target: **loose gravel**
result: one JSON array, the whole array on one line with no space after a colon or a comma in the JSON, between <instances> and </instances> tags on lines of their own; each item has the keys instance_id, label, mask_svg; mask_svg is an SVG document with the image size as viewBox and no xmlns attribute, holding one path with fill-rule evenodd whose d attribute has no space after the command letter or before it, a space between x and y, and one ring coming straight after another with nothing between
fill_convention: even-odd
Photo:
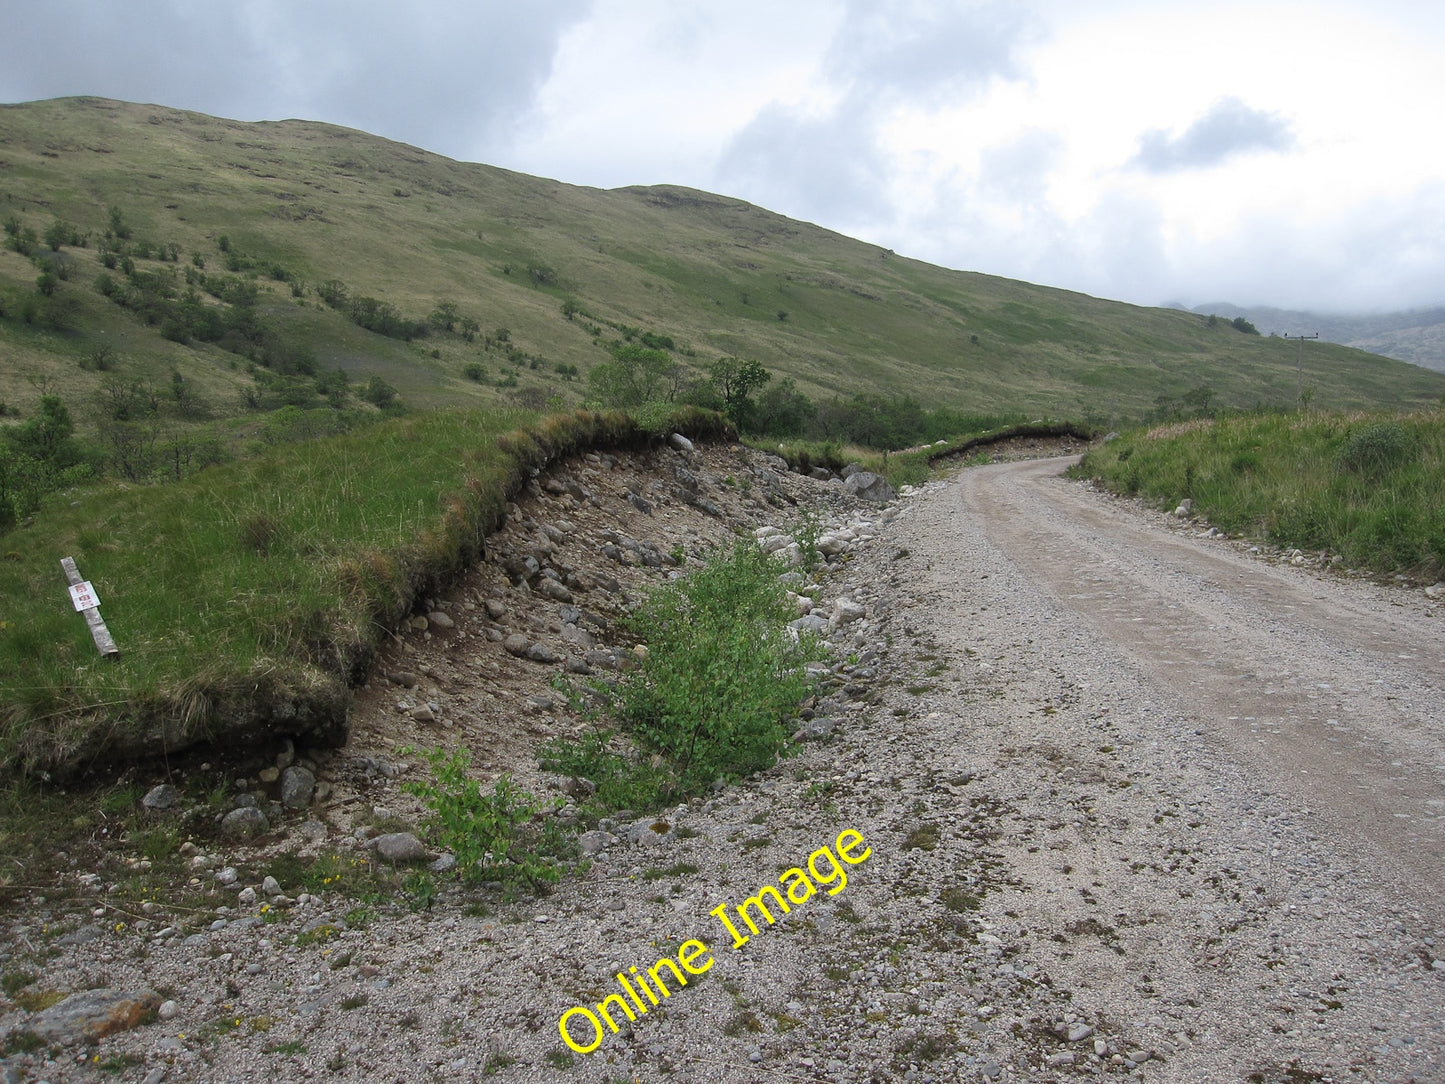
<instances>
[{"instance_id":1,"label":"loose gravel","mask_svg":"<svg viewBox=\"0 0 1445 1084\"><path fill-rule=\"evenodd\" d=\"M1445 733L1441 712L1442 606L1411 589L1378 587L1246 553L1247 547L1062 480L1059 460L972 468L882 508L835 507L836 526L855 537L820 583L835 654L794 755L759 776L653 818L620 817L600 827L590 868L539 900L444 892L430 911L261 884L204 927L137 933L105 910L47 942L34 914L11 915L6 966L44 954L46 986L157 992L145 1023L81 1047L17 1043L40 1019L15 1007L0 1017L6 1080L251 1080L260 1075L366 1081L1060 1081L1101 1076L1172 1082L1435 1081L1445 1072L1445 918L1440 897ZM691 940L705 941L712 965L584 1056L563 1045L557 1021L572 1006L591 1008ZM851 829L869 849L837 891L827 860L814 859L818 891L754 933L738 949L717 918L807 861ZM502 767L526 747L520 736L487 763ZM786 516L758 507L758 524L792 528Z\"/></svg>"}]
</instances>

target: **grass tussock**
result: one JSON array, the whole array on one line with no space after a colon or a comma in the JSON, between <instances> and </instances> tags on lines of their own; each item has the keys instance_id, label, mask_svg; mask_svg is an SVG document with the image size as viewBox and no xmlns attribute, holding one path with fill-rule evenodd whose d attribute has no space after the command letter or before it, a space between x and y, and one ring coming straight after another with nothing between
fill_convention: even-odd
<instances>
[{"instance_id":1,"label":"grass tussock","mask_svg":"<svg viewBox=\"0 0 1445 1084\"><path fill-rule=\"evenodd\" d=\"M1160 429L1132 432L1089 452L1077 470L1078 475L1098 479L1114 491L1155 501L1170 508L1182 498L1192 498L1194 511L1218 528L1285 547L1337 553L1347 565L1384 574L1403 574L1430 580L1445 576L1445 409L1408 414L1358 413L1333 415L1243 414Z\"/></svg>"},{"instance_id":2,"label":"grass tussock","mask_svg":"<svg viewBox=\"0 0 1445 1084\"><path fill-rule=\"evenodd\" d=\"M395 418L352 433L274 448L258 458L223 465L169 486L110 485L58 494L30 526L0 538L0 771L58 771L98 760L162 754L201 740L244 740L272 731L334 740L344 733L348 687L365 672L382 632L481 556L484 537L501 523L506 503L528 477L557 458L591 447L629 446L653 437L626 414L578 412L536 420L522 411L458 411ZM105 619L122 652L118 660L99 659L84 622L71 607L59 561L70 555L97 590ZM682 416L661 425L705 436L720 430L715 420Z\"/></svg>"}]
</instances>

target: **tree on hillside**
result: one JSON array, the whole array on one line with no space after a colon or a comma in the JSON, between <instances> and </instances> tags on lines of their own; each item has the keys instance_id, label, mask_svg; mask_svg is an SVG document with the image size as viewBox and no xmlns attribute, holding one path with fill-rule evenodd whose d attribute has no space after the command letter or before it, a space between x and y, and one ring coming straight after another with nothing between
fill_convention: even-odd
<instances>
[{"instance_id":1,"label":"tree on hillside","mask_svg":"<svg viewBox=\"0 0 1445 1084\"><path fill-rule=\"evenodd\" d=\"M752 392L771 380L771 374L756 360L723 357L709 367L711 382L724 402L724 411L740 430L748 428L754 405L750 398Z\"/></svg>"},{"instance_id":2,"label":"tree on hillside","mask_svg":"<svg viewBox=\"0 0 1445 1084\"><path fill-rule=\"evenodd\" d=\"M590 394L603 406L625 409L635 408L651 401L673 397L670 393L670 380L679 367L665 350L649 348L631 343L618 343L612 349L613 360L594 366L588 374Z\"/></svg>"}]
</instances>

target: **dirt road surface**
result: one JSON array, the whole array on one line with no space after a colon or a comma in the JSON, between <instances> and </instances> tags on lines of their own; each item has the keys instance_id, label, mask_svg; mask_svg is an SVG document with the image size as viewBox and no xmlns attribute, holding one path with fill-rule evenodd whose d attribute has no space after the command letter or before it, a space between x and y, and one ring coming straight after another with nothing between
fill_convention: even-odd
<instances>
[{"instance_id":1,"label":"dirt road surface","mask_svg":"<svg viewBox=\"0 0 1445 1084\"><path fill-rule=\"evenodd\" d=\"M322 884L285 901L259 883L269 858L300 846L372 862L366 816L415 817L398 786L421 770L386 742L403 706L418 691L372 683L352 750L317 766L337 790L255 853L214 841L190 862L233 873L208 912L126 914L94 896L78 919L43 902L10 916L10 970L39 970L57 991L158 989L167 1000L159 1019L77 1049L31 1040L44 1021L18 1011L0 1015L5 1080L95 1080L113 1065L144 1081L285 1079L540 1082L1060 1082L1100 1078L1207 1084L1387 1083L1445 1081L1445 612L1418 589L1388 588L1246 552L1245 546L1065 479L1058 459L969 468L882 509L833 505L829 525L853 537L816 592L836 657L797 751L767 772L657 816L606 820L589 838L590 863L543 898L506 899L444 887L431 910L350 897ZM539 637L564 629L564 610L486 567L444 601L457 628L398 641L446 721L472 717L477 761L544 787L531 735L573 725L540 691L564 671L505 653L496 614ZM615 536L579 517L548 536L583 581ZM586 512L562 486L542 486L515 518L547 526ZM703 482L755 466L675 453ZM634 1020L619 975L671 984L652 1007L633 989ZM797 526L783 500L734 526ZM389 756L392 768L352 795L347 779ZM570 1035L588 1054L564 1046L558 1023L572 1009ZM700 969L686 975L658 961L685 957ZM618 1031L588 1022L606 1003ZM644 543L650 516L625 521ZM487 738L492 713L514 724ZM822 856L848 848L853 865Z\"/></svg>"}]
</instances>

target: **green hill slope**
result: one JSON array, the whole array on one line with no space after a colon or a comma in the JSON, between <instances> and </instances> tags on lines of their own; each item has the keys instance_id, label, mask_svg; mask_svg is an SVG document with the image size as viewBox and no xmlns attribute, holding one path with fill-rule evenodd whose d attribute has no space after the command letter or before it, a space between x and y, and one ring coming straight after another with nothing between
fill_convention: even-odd
<instances>
[{"instance_id":1,"label":"green hill slope","mask_svg":"<svg viewBox=\"0 0 1445 1084\"><path fill-rule=\"evenodd\" d=\"M679 359L697 369L723 355L754 358L816 399L872 391L970 411L1009 410L1110 419L1137 415L1207 385L1217 406L1295 403L1296 348L1175 310L1141 308L989 276L940 269L723 196L670 187L593 190L456 161L358 132L310 122L241 123L171 109L86 98L0 107L0 216L10 232L0 258L0 400L30 417L43 390L62 396L82 425L110 410L126 381L170 393L176 379L215 421L306 397L271 374L347 371L353 384L377 375L414 407L464 403L581 401L588 367L608 358L603 344L628 326L672 339ZM1445 394L1442 375L1329 343L1307 347L1305 384L1316 407L1412 407ZM367 300L374 327L392 321L392 338L357 326L336 291ZM454 303L452 327L407 340L443 302ZM252 362L264 362L259 393ZM36 285L48 273L49 297Z\"/></svg>"}]
</instances>

